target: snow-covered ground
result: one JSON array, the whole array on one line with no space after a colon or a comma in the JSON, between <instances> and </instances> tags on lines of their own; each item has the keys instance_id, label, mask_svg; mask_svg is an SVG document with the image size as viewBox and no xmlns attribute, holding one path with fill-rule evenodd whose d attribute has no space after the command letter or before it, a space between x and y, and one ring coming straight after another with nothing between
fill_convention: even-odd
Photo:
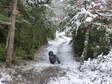
<instances>
[{"instance_id":1,"label":"snow-covered ground","mask_svg":"<svg viewBox=\"0 0 112 84\"><path fill-rule=\"evenodd\" d=\"M111 66L112 65L112 51L109 53L109 55L106 56L103 56L101 55L98 57L98 59L90 60L89 58L88 61L85 61L84 64L81 65L80 64L79 62L77 62L75 60L73 60L73 54L72 54L72 50L70 45L69 42L71 40L71 38L65 36L64 32L60 33L57 32L56 39L52 41L49 41L49 46L46 48L47 51L46 52L44 52L44 56L43 56L44 63L46 61L45 65L43 66L43 63L41 64L41 66L43 66L45 68L44 66L49 67L49 66L57 66L60 67L66 70L66 71L67 74L64 76L63 77L58 77L58 78L55 77L55 78L51 78L48 84L112 84L112 72L111 71L112 71L112 67ZM48 52L51 50L55 52L56 55L59 56L59 59L61 60L61 64L58 65L58 64L57 65L51 65L51 64L49 64L49 60L48 60ZM40 67L40 65L37 64L38 67ZM46 66L46 64L48 65ZM47 60L47 61L46 60ZM43 62L43 61L42 61ZM79 68L80 67L80 68ZM41 69L42 69L42 68Z\"/></svg>"},{"instance_id":2,"label":"snow-covered ground","mask_svg":"<svg viewBox=\"0 0 112 84\"><path fill-rule=\"evenodd\" d=\"M48 46L45 48L43 50L39 55L42 56L42 60L41 61L48 63L49 63L49 61L48 56L49 58L48 53L49 51L53 51L54 53L55 54L59 57L62 63L69 62L73 62L73 60L72 56L73 58L72 54L72 50L70 45L69 44L69 43L71 39L70 37L66 37L64 32L61 33L57 32L56 33L56 39L55 40L51 40L48 42Z\"/></svg>"},{"instance_id":3,"label":"snow-covered ground","mask_svg":"<svg viewBox=\"0 0 112 84\"><path fill-rule=\"evenodd\" d=\"M63 77L57 78L52 78L48 84L112 84L112 66L111 68L112 62L112 50L109 54L109 55L101 57L103 56L101 54L98 58L98 59L91 60L85 61L85 63L81 66L80 70L82 71L80 71L74 66L78 66L75 64L68 64L68 66L64 65L65 68L66 66L69 70L67 71L67 75Z\"/></svg>"},{"instance_id":4,"label":"snow-covered ground","mask_svg":"<svg viewBox=\"0 0 112 84\"><path fill-rule=\"evenodd\" d=\"M88 59L88 61L85 61L84 64L81 65L80 63L73 60L73 56L71 46L69 43L69 42L71 39L70 37L66 37L64 33L63 32L61 33L57 32L55 40L49 41L49 42L48 46L41 51L42 53L40 54L42 58L39 62L36 62L26 66L20 66L23 67L19 69L22 69L24 71L31 70L32 68L32 71L35 70L38 72L40 72L45 69L49 67L59 67L63 69L66 73L64 76L58 77L51 77L48 83L49 84L112 84L112 54L112 50L107 56L103 56L101 55L96 59L92 60ZM58 56L61 61L61 64L57 64L53 65L49 63L48 54L48 53L50 50L54 51L57 56ZM7 73L7 69L6 71L1 71L0 74L0 84L4 84L6 83L2 81L5 81L14 80L10 77L13 77Z\"/></svg>"},{"instance_id":5,"label":"snow-covered ground","mask_svg":"<svg viewBox=\"0 0 112 84\"><path fill-rule=\"evenodd\" d=\"M104 56L100 55L97 59L93 59L93 60L88 59L88 61L85 61L84 64L81 65L77 62L75 60L71 62L68 62L71 60L67 60L69 61L65 63L60 65L59 66L67 70L66 72L68 73L63 77L53 78L52 77L48 84L112 84L112 65L111 67L112 63L112 51L106 56ZM71 55L66 55L66 53L63 53L62 56L65 61L67 59L64 59L68 56L69 56ZM66 57L63 57L64 56Z\"/></svg>"},{"instance_id":6,"label":"snow-covered ground","mask_svg":"<svg viewBox=\"0 0 112 84\"><path fill-rule=\"evenodd\" d=\"M51 40L48 42L48 46L43 49L42 48L42 52L41 50L39 54L40 56L40 60L29 65L23 66L18 67L23 71L26 71L31 69L35 69L39 72L43 70L48 67L54 67L56 66L64 68L69 66L69 64L73 63L73 59L72 56L73 58L71 46L70 47L69 43L71 39L71 38L66 37L64 32L61 33L57 32L56 34L56 38L55 40ZM53 65L49 63L49 58L48 53L49 51L53 51L59 58L61 62L61 64L57 64ZM11 75L9 75L9 73L5 70L7 69L2 69L0 75L1 75L0 80L0 84L5 84L1 81L8 81L13 79L11 79ZM38 57L38 54L37 55Z\"/></svg>"},{"instance_id":7,"label":"snow-covered ground","mask_svg":"<svg viewBox=\"0 0 112 84\"><path fill-rule=\"evenodd\" d=\"M0 66L0 84L5 84L5 81L9 81L12 80L12 79L8 72L14 71L11 69L7 69L4 67L1 68Z\"/></svg>"}]
</instances>

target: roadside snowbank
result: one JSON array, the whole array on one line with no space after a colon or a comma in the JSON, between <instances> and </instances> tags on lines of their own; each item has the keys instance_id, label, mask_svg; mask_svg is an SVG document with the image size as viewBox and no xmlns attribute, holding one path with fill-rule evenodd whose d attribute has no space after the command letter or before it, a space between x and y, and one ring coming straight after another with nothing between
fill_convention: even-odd
<instances>
[{"instance_id":1,"label":"roadside snowbank","mask_svg":"<svg viewBox=\"0 0 112 84\"><path fill-rule=\"evenodd\" d=\"M85 75L85 78L90 80L92 83L90 84L112 84L112 50L107 56L103 55L105 56L100 55L97 59L92 60L88 59L90 60L84 62L84 63L81 67L81 72L82 70Z\"/></svg>"},{"instance_id":2,"label":"roadside snowbank","mask_svg":"<svg viewBox=\"0 0 112 84\"><path fill-rule=\"evenodd\" d=\"M88 61L85 61L83 65L82 64L79 71L78 68L79 67L75 67L79 65L76 63L65 65L64 66L67 70L67 72L66 76L58 78L52 78L49 82L48 84L112 84L112 51L106 56L104 56L100 55L97 59L93 59L93 60L88 59Z\"/></svg>"},{"instance_id":3,"label":"roadside snowbank","mask_svg":"<svg viewBox=\"0 0 112 84\"><path fill-rule=\"evenodd\" d=\"M0 84L6 84L6 82L12 80L11 75L10 77L9 72L12 72L14 70L12 69L8 69L7 67L7 69L3 67L0 67L1 68L0 71Z\"/></svg>"}]
</instances>

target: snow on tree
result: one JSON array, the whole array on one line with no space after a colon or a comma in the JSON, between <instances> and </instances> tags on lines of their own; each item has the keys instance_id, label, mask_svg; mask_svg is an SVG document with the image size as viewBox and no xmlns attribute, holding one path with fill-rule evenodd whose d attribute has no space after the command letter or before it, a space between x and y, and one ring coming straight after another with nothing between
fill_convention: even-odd
<instances>
[{"instance_id":1,"label":"snow on tree","mask_svg":"<svg viewBox=\"0 0 112 84\"><path fill-rule=\"evenodd\" d=\"M80 70L80 71L84 73L82 77L83 78L88 80L88 82L91 81L92 83L90 84L95 84L93 83L98 84L102 84L100 83L107 84L111 84L112 82L111 78L112 80L112 71L111 73L112 69L112 65L111 67L112 63L112 49L108 55L99 55L97 59L92 59L94 60L88 59L88 61L85 61L83 65L81 65Z\"/></svg>"},{"instance_id":2,"label":"snow on tree","mask_svg":"<svg viewBox=\"0 0 112 84\"><path fill-rule=\"evenodd\" d=\"M110 49L111 41L111 35L112 33L108 32L109 31L107 30L112 31L111 27L110 25L112 24L111 22L112 18L111 11L106 11L107 7L107 1L101 0L75 0L71 0L67 2L71 5L69 6L68 6L66 11L67 11L68 15L67 13L69 19L67 21L66 26L65 24L64 28L72 28L69 30L73 31L73 46L75 54L75 56L76 56L80 57L84 59L92 58L96 58L99 54L103 53L104 54L108 54ZM96 36L99 35L98 37Z\"/></svg>"}]
</instances>

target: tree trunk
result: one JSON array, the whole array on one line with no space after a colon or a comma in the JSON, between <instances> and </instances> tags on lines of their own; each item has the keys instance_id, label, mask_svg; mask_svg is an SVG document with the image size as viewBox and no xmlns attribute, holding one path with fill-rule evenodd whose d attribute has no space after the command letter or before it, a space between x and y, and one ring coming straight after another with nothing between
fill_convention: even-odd
<instances>
[{"instance_id":1,"label":"tree trunk","mask_svg":"<svg viewBox=\"0 0 112 84\"><path fill-rule=\"evenodd\" d=\"M87 25L87 30L85 34L85 36L84 47L81 57L82 61L84 61L84 59L87 55L87 47L89 43L89 37L90 29L90 25Z\"/></svg>"},{"instance_id":2,"label":"tree trunk","mask_svg":"<svg viewBox=\"0 0 112 84\"><path fill-rule=\"evenodd\" d=\"M15 30L16 16L17 4L17 0L13 0L13 7L11 17L11 24L9 30L8 34L9 32L8 36L9 34L7 42L8 40L7 44L8 42L7 46L6 57L6 64L9 68L11 66L12 58L14 47L14 42L15 34Z\"/></svg>"}]
</instances>

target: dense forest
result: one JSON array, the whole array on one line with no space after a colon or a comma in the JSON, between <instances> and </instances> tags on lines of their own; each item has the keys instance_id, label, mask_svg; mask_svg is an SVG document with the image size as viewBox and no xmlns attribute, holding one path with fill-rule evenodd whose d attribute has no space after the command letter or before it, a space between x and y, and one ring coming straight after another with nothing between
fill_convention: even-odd
<instances>
[{"instance_id":1,"label":"dense forest","mask_svg":"<svg viewBox=\"0 0 112 84\"><path fill-rule=\"evenodd\" d=\"M0 84L112 84L112 66L111 68L112 62L112 0L0 0L0 72L1 70L0 77Z\"/></svg>"},{"instance_id":2,"label":"dense forest","mask_svg":"<svg viewBox=\"0 0 112 84\"><path fill-rule=\"evenodd\" d=\"M0 19L1 23L0 28L0 63L4 63L7 57L6 53L8 48L10 44L9 43L10 37L9 33L11 32L10 29L10 25L4 23L10 23L11 19L11 16L15 16L13 15L13 11L15 15L16 14L15 30L14 43L10 46L14 46L14 48L11 60L13 63L17 63L22 61L23 60L34 60L35 57L34 56L35 51L36 51L43 45L47 43L48 38L53 39L55 36L54 32L56 31L56 25L51 21L49 19L50 14L47 12L49 11L48 8L43 4L50 4L50 2L49 1L36 3L33 4L33 3L28 2L28 0L26 2L22 0L18 0L17 3L17 9L15 10L12 9L13 5L15 2L15 0L1 0L0 3L1 7L0 8ZM52 12L51 16L53 14Z\"/></svg>"}]
</instances>

